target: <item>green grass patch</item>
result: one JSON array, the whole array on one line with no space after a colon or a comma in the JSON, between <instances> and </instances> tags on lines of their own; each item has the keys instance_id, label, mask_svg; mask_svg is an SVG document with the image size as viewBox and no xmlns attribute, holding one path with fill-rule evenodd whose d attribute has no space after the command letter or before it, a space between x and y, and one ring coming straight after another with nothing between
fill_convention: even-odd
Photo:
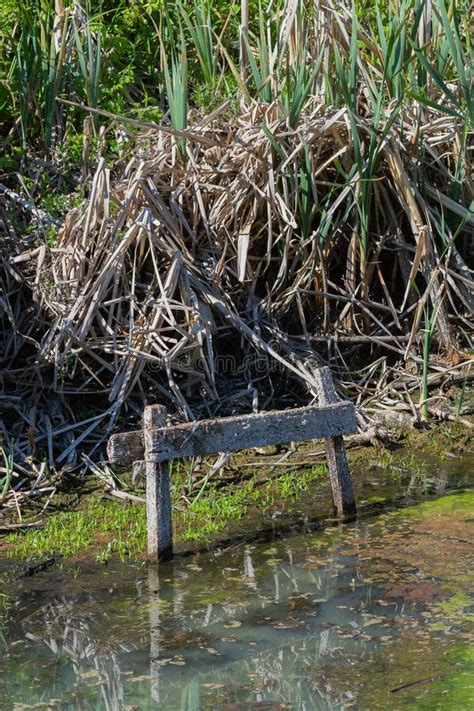
<instances>
[{"instance_id":1,"label":"green grass patch","mask_svg":"<svg viewBox=\"0 0 474 711\"><path fill-rule=\"evenodd\" d=\"M305 470L301 472L288 472L275 479L261 484L254 478L245 483L224 489L218 489L214 486L209 488L205 496L194 501L185 509L176 513L176 529L181 528L183 539L188 541L193 540L201 540L217 534L225 529L230 521L238 521L245 517L251 507L265 511L271 510L277 502L292 500L298 500L304 492L308 490L311 483L327 474L327 465L318 465L309 470Z\"/></svg>"},{"instance_id":2,"label":"green grass patch","mask_svg":"<svg viewBox=\"0 0 474 711\"><path fill-rule=\"evenodd\" d=\"M124 504L99 497L93 497L86 500L81 510L61 512L49 517L42 529L12 534L7 537L7 543L14 545L7 551L10 557L32 559L52 554L68 557L96 548L98 560L103 560L115 553L123 558L129 555L138 556L143 553L146 537L146 522L144 506L136 504Z\"/></svg>"},{"instance_id":3,"label":"green grass patch","mask_svg":"<svg viewBox=\"0 0 474 711\"><path fill-rule=\"evenodd\" d=\"M61 512L50 516L42 529L11 534L7 537L8 555L15 558L36 559L53 554L66 557L73 557L93 552L97 561L106 562L113 554L122 558L143 556L146 548L146 516L144 505L115 501L97 496L85 498L80 510ZM230 523L240 521L246 517L250 508L265 513L277 504L290 500L297 501L309 488L311 483L327 474L326 465L320 465L301 472L289 472L262 484L253 478L246 482L219 489L214 483L188 504L184 504L181 495L188 485L188 474L184 468L177 470L173 496L173 522L176 540L191 541L209 540L227 529Z\"/></svg>"}]
</instances>

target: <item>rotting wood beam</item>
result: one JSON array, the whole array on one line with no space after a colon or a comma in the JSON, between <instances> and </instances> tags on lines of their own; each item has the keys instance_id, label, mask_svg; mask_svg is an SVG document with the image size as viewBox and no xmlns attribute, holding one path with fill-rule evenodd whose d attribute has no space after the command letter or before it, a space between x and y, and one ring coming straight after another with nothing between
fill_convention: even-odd
<instances>
[{"instance_id":1,"label":"rotting wood beam","mask_svg":"<svg viewBox=\"0 0 474 711\"><path fill-rule=\"evenodd\" d=\"M339 435L355 432L357 428L354 407L350 402L336 402L318 406L312 406L281 411L275 411L211 420L204 420L167 427L156 428L149 430L149 458L157 462L223 452L227 452L293 441L300 441L324 438L333 435ZM144 457L143 435L140 430L111 436L108 446L108 458L111 463L130 464Z\"/></svg>"}]
</instances>

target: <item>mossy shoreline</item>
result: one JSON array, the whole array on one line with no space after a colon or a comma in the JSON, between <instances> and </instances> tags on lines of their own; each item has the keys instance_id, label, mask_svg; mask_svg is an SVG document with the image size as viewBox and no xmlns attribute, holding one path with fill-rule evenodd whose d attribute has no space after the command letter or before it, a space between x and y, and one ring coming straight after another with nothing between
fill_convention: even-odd
<instances>
[{"instance_id":1,"label":"mossy shoreline","mask_svg":"<svg viewBox=\"0 0 474 711\"><path fill-rule=\"evenodd\" d=\"M273 461L260 468L250 466L257 456L260 466L266 455L244 452L235 462L239 475L227 483L218 478L196 489L190 489L190 472L180 465L173 471L173 522L177 553L187 554L203 548L222 547L243 540L256 539L334 523L325 460L316 460L314 465L279 473ZM104 563L113 557L143 560L146 541L146 522L144 505L128 501L120 501L105 495L101 482L89 479L74 490L60 493L60 510L48 512L40 528L6 534L0 538L0 567L6 559L39 561L52 557L76 561L91 559ZM386 507L399 506L440 493L440 486L459 486L460 474L464 468L467 477L474 460L470 447L471 431L456 423L445 424L427 430L411 430L397 433L388 445L350 449L348 453L360 514L369 514ZM130 479L126 474L119 477L121 485L135 494L143 495L143 490L130 488ZM39 518L33 508L28 514L32 521ZM308 458L315 446L307 444Z\"/></svg>"}]
</instances>

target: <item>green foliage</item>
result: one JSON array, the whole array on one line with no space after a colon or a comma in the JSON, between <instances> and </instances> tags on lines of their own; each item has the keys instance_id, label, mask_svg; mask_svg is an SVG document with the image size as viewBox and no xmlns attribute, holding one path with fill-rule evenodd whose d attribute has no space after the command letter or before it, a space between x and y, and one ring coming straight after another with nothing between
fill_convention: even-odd
<instances>
[{"instance_id":1,"label":"green foliage","mask_svg":"<svg viewBox=\"0 0 474 711\"><path fill-rule=\"evenodd\" d=\"M125 506L121 503L104 500L97 497L88 500L83 511L64 511L49 517L41 530L31 530L24 534L9 534L7 541L16 545L10 552L13 557L36 558L53 553L63 556L74 556L90 548L101 539L108 539L103 549L98 551L104 557L109 557L114 553L123 558L127 555L140 555L143 550L146 537L146 521L143 507L132 504Z\"/></svg>"},{"instance_id":2,"label":"green foliage","mask_svg":"<svg viewBox=\"0 0 474 711\"><path fill-rule=\"evenodd\" d=\"M28 144L28 138L30 130L30 123L32 118L38 121L44 142L47 147L51 146L53 139L53 130L58 127L56 119L57 111L56 100L61 89L63 76L62 69L65 51L64 37L63 33L58 43L53 33L54 16L48 8L45 12L41 12L36 23L31 27L23 26L16 50L16 55L13 65L18 85L18 99L21 122L22 143L25 148Z\"/></svg>"},{"instance_id":3,"label":"green foliage","mask_svg":"<svg viewBox=\"0 0 474 711\"><path fill-rule=\"evenodd\" d=\"M94 108L98 106L99 86L100 82L102 65L101 44L101 29L97 29L93 36L89 22L85 27L85 37L82 37L75 23L73 23L74 36L76 45L78 62L88 105Z\"/></svg>"},{"instance_id":4,"label":"green foliage","mask_svg":"<svg viewBox=\"0 0 474 711\"><path fill-rule=\"evenodd\" d=\"M207 0L196 0L194 7L194 19L179 1L178 5L182 18L191 38L200 63L204 82L211 87L215 87L218 76L218 56L214 44L211 14L211 3Z\"/></svg>"},{"instance_id":5,"label":"green foliage","mask_svg":"<svg viewBox=\"0 0 474 711\"><path fill-rule=\"evenodd\" d=\"M0 447L1 452L3 460L3 474L0 478L0 503L3 498L7 492L9 490L13 475L13 456L11 452L7 452L3 447Z\"/></svg>"},{"instance_id":6,"label":"green foliage","mask_svg":"<svg viewBox=\"0 0 474 711\"><path fill-rule=\"evenodd\" d=\"M434 4L435 16L435 26L438 31L439 38L435 45L436 55L432 61L424 46L420 46L412 41L413 48L420 65L436 86L444 101L433 100L424 93L421 86L415 88L413 94L423 104L427 106L434 106L441 111L458 116L471 130L474 126L474 78L473 61L474 57L469 32L462 29L462 20L466 21L469 14L468 5L463 3L466 15L461 14L457 2L450 2L448 7L444 0L437 0Z\"/></svg>"},{"instance_id":7,"label":"green foliage","mask_svg":"<svg viewBox=\"0 0 474 711\"><path fill-rule=\"evenodd\" d=\"M188 84L187 55L183 37L181 37L181 50L179 54L173 51L171 58L171 67L167 59L165 51L163 49L163 63L165 79L166 93L172 127L180 131L184 131L187 127L188 105ZM182 156L185 157L185 140L179 137L178 142Z\"/></svg>"},{"instance_id":8,"label":"green foliage","mask_svg":"<svg viewBox=\"0 0 474 711\"><path fill-rule=\"evenodd\" d=\"M70 210L81 205L83 201L83 197L79 193L67 192L64 193L48 191L43 195L41 202L41 208L54 217L61 218ZM52 232L48 232L51 236L54 232L54 227Z\"/></svg>"},{"instance_id":9,"label":"green foliage","mask_svg":"<svg viewBox=\"0 0 474 711\"><path fill-rule=\"evenodd\" d=\"M243 82L238 71L240 6L228 0L132 0L85 2L83 14L69 0L64 1L64 14L57 17L53 0L4 0L0 8L0 120L12 126L18 117L23 146L32 145L39 136L46 148L68 135L68 125L81 125L82 113L56 102L60 96L118 113L135 114L139 108L158 107L161 112L169 108L174 125L186 126L189 83L191 101L204 104L239 89L246 95L268 103L277 98L290 126L296 126L310 96L324 85L329 101L346 104L354 118L358 118L357 89L363 81L382 124L386 108L392 100L402 101L414 97L427 107L434 106L461 118L471 126L474 118L472 50L466 23L468 3L434 0L432 17L426 18L424 0L402 0L385 4L377 0L361 0L354 4L349 48L336 43L315 53L317 20L309 4L299 1L290 31L286 5L280 0L265 5L251 1L249 36L244 38L249 62L249 81ZM362 212L368 212L368 195L362 201ZM187 64L187 56L196 56L198 61ZM351 119L357 145L356 120ZM366 228L360 214L362 231ZM326 69L322 74L323 56Z\"/></svg>"},{"instance_id":10,"label":"green foliage","mask_svg":"<svg viewBox=\"0 0 474 711\"><path fill-rule=\"evenodd\" d=\"M7 542L14 545L9 552L11 557L34 559L53 554L71 558L93 549L97 560L105 563L112 555L123 559L128 556L141 557L145 551L146 541L146 520L145 507L139 504L118 502L96 496L87 499L81 510L60 512L47 518L43 529L31 529L24 533L9 534ZM187 505L183 506L181 495L186 491L189 497L189 480L192 473L187 463L175 462L172 469L173 491L173 521L177 539L188 541L206 540L226 530L230 522L240 521L247 516L251 507L257 507L266 513L277 502L299 499L315 480L327 475L326 465L316 466L309 470L286 473L276 479L260 484L253 478L246 482L223 488L210 484Z\"/></svg>"}]
</instances>

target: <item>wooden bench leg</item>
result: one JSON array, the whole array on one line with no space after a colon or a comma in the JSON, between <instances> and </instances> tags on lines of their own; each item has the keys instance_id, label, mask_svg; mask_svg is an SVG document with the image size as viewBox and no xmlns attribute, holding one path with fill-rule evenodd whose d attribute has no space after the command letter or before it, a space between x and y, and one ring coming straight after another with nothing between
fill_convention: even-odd
<instances>
[{"instance_id":1,"label":"wooden bench leg","mask_svg":"<svg viewBox=\"0 0 474 711\"><path fill-rule=\"evenodd\" d=\"M326 453L333 500L337 515L353 515L356 511L356 505L353 490L352 482L345 449L344 441L342 436L325 438Z\"/></svg>"},{"instance_id":2,"label":"wooden bench leg","mask_svg":"<svg viewBox=\"0 0 474 711\"><path fill-rule=\"evenodd\" d=\"M169 468L167 462L157 463L149 460L148 453L152 445L152 438L151 433L153 429L165 426L166 422L166 408L158 405L154 405L145 407L144 416L144 434L146 473L146 506L147 512L148 558L150 562L162 561L171 559L173 555L171 494L170 489Z\"/></svg>"},{"instance_id":3,"label":"wooden bench leg","mask_svg":"<svg viewBox=\"0 0 474 711\"><path fill-rule=\"evenodd\" d=\"M353 515L356 511L356 506L351 477L346 454L343 436L339 435L332 437L325 438L325 446L333 500L337 515ZM325 367L316 372L318 396L320 405L332 404L341 401L335 390L331 372L329 368Z\"/></svg>"}]
</instances>

